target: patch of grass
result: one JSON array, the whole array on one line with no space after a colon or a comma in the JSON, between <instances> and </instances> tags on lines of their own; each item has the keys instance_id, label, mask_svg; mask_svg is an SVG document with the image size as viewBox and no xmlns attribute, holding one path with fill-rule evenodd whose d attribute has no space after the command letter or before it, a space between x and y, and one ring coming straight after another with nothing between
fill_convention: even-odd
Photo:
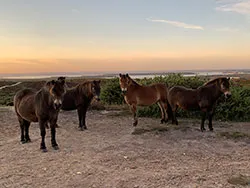
<instances>
[{"instance_id":1,"label":"patch of grass","mask_svg":"<svg viewBox=\"0 0 250 188\"><path fill-rule=\"evenodd\" d=\"M189 126L185 126L175 125L177 126L173 125L175 126L170 126L175 130L179 130L183 132L187 132L188 128L189 129L191 128Z\"/></svg>"},{"instance_id":2,"label":"patch of grass","mask_svg":"<svg viewBox=\"0 0 250 188\"><path fill-rule=\"evenodd\" d=\"M239 139L246 138L250 138L250 135L249 134L236 131L234 132L221 132L217 134L221 137L224 137L228 139Z\"/></svg>"},{"instance_id":3,"label":"patch of grass","mask_svg":"<svg viewBox=\"0 0 250 188\"><path fill-rule=\"evenodd\" d=\"M233 185L240 185L245 186L250 185L250 177L245 176L240 174L239 176L233 177L229 179L228 178L228 183L232 184Z\"/></svg>"},{"instance_id":4,"label":"patch of grass","mask_svg":"<svg viewBox=\"0 0 250 188\"><path fill-rule=\"evenodd\" d=\"M140 128L135 128L133 132L131 133L134 135L138 135L143 134L149 132L164 132L169 131L169 128L164 126L165 127L161 126L158 126L156 127Z\"/></svg>"}]
</instances>

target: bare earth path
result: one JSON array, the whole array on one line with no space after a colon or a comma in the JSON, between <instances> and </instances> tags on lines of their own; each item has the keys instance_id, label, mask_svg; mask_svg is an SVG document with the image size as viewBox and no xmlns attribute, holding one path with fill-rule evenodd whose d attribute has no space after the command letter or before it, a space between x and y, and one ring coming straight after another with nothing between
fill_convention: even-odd
<instances>
[{"instance_id":1,"label":"bare earth path","mask_svg":"<svg viewBox=\"0 0 250 188\"><path fill-rule=\"evenodd\" d=\"M130 116L120 116L113 112L90 111L87 115L88 130L84 132L77 131L78 124L76 111L60 113L59 122L60 128L57 129L57 141L61 150L53 151L50 144L50 130L47 130L46 142L49 152L44 154L39 151L40 139L38 124L31 124L30 134L32 142L24 145L20 144L19 128L16 117L12 109L8 108L0 108L0 188L5 187L31 188L36 187L60 188L75 187L83 188L94 187L140 188L171 187L213 187L217 188L234 187L244 187L239 185L230 185L227 180L232 176L241 174L250 177L250 141L249 137L238 139L230 139L219 136L220 132L238 132L250 134L250 123L228 123L214 122L215 131L202 133L198 130L199 126L199 120L180 120L180 127L166 125L160 127L159 119L140 118L137 131L131 126L132 120ZM164 126L170 127L166 132Z\"/></svg>"},{"instance_id":2,"label":"bare earth path","mask_svg":"<svg viewBox=\"0 0 250 188\"><path fill-rule=\"evenodd\" d=\"M23 82L17 82L17 83L10 85L5 85L0 87L0 90L10 87L13 87L18 85L22 83Z\"/></svg>"}]
</instances>

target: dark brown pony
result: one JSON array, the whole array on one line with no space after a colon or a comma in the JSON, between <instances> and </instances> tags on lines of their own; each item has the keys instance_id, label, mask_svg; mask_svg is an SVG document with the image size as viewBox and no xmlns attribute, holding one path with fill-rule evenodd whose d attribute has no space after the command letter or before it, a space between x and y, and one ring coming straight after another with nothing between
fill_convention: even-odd
<instances>
[{"instance_id":1,"label":"dark brown pony","mask_svg":"<svg viewBox=\"0 0 250 188\"><path fill-rule=\"evenodd\" d=\"M79 121L79 130L84 131L82 130L87 129L86 122L85 123L86 113L88 108L93 98L95 98L98 102L100 99L100 81L88 81L83 83L79 84L75 87L68 89L64 97L62 104L62 110L68 111L77 109Z\"/></svg>"},{"instance_id":2,"label":"dark brown pony","mask_svg":"<svg viewBox=\"0 0 250 188\"><path fill-rule=\"evenodd\" d=\"M168 105L167 96L168 88L166 84L158 83L159 84L154 84L147 86L143 86L134 81L128 74L120 74L119 77L120 87L124 95L124 98L126 102L129 106L133 114L134 120L133 124L135 127L138 123L138 120L136 112L137 108L137 106L148 106L157 103L161 110L162 117L161 119L161 123L167 122L168 120Z\"/></svg>"},{"instance_id":3,"label":"dark brown pony","mask_svg":"<svg viewBox=\"0 0 250 188\"><path fill-rule=\"evenodd\" d=\"M221 77L223 78L217 78L210 81L206 83L202 86L196 89L189 89L181 86L177 86L173 87L169 90L168 96L168 100L172 109L173 113L172 124L174 124L178 125L178 122L176 118L176 111L178 107L179 107L185 110L200 110L204 113L202 115L201 128L200 126L201 131L205 131L204 124L206 117L207 114L208 116L209 124L208 126L211 132L212 130L213 132L212 119L216 102L219 97L223 94L227 97L231 96L229 78Z\"/></svg>"},{"instance_id":4,"label":"dark brown pony","mask_svg":"<svg viewBox=\"0 0 250 188\"><path fill-rule=\"evenodd\" d=\"M51 141L52 147L56 150L58 149L58 145L56 141L56 129L55 129L57 121L58 115L62 102L63 96L65 93L65 82L64 78L59 80L53 80L46 83L40 90L36 92L31 89L24 89L17 92L14 98L14 103L15 111L17 115L21 130L21 142L24 143L30 142L29 131L29 127L31 122L39 122L41 137L42 137L41 141L41 145L40 149L44 152L47 151L45 143L46 127L48 123L50 123L51 131ZM24 134L25 131L25 136Z\"/></svg>"}]
</instances>

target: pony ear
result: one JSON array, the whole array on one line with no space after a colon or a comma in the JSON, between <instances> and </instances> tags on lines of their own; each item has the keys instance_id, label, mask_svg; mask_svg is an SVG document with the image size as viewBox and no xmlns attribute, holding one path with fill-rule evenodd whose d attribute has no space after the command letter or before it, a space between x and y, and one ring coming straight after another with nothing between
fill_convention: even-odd
<instances>
[{"instance_id":1,"label":"pony ear","mask_svg":"<svg viewBox=\"0 0 250 188\"><path fill-rule=\"evenodd\" d=\"M129 77L128 73L127 72L126 77Z\"/></svg>"},{"instance_id":2,"label":"pony ear","mask_svg":"<svg viewBox=\"0 0 250 188\"><path fill-rule=\"evenodd\" d=\"M57 79L60 83L65 84L65 79L67 78L63 77L58 77L58 79Z\"/></svg>"},{"instance_id":3,"label":"pony ear","mask_svg":"<svg viewBox=\"0 0 250 188\"><path fill-rule=\"evenodd\" d=\"M99 85L101 82L101 80L96 81Z\"/></svg>"},{"instance_id":4,"label":"pony ear","mask_svg":"<svg viewBox=\"0 0 250 188\"><path fill-rule=\"evenodd\" d=\"M227 79L229 82L231 78L229 77L227 77Z\"/></svg>"},{"instance_id":5,"label":"pony ear","mask_svg":"<svg viewBox=\"0 0 250 188\"><path fill-rule=\"evenodd\" d=\"M122 77L122 74L120 72L119 76Z\"/></svg>"},{"instance_id":6,"label":"pony ear","mask_svg":"<svg viewBox=\"0 0 250 188\"><path fill-rule=\"evenodd\" d=\"M57 81L58 80L65 80L67 78L65 77L58 77Z\"/></svg>"},{"instance_id":7,"label":"pony ear","mask_svg":"<svg viewBox=\"0 0 250 188\"><path fill-rule=\"evenodd\" d=\"M49 82L53 85L55 85L55 80L51 80L53 81Z\"/></svg>"}]
</instances>

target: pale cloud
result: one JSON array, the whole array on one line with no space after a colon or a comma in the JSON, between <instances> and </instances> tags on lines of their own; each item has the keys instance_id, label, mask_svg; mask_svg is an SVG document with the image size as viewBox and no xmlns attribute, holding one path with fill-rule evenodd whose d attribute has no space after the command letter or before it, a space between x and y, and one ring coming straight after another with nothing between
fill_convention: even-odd
<instances>
[{"instance_id":1,"label":"pale cloud","mask_svg":"<svg viewBox=\"0 0 250 188\"><path fill-rule=\"evenodd\" d=\"M240 30L236 28L224 27L218 27L220 28L215 28L215 31L224 32L226 32L235 33L239 31Z\"/></svg>"},{"instance_id":2,"label":"pale cloud","mask_svg":"<svg viewBox=\"0 0 250 188\"><path fill-rule=\"evenodd\" d=\"M151 22L155 22L164 23L172 25L176 27L179 27L187 29L203 30L205 29L201 26L189 24L177 21L164 20L160 19L152 19L148 18L150 19L146 19Z\"/></svg>"},{"instance_id":3,"label":"pale cloud","mask_svg":"<svg viewBox=\"0 0 250 188\"><path fill-rule=\"evenodd\" d=\"M235 12L239 14L248 15L250 15L250 0L218 0L217 2L218 6L216 8L217 11L230 12Z\"/></svg>"}]
</instances>

